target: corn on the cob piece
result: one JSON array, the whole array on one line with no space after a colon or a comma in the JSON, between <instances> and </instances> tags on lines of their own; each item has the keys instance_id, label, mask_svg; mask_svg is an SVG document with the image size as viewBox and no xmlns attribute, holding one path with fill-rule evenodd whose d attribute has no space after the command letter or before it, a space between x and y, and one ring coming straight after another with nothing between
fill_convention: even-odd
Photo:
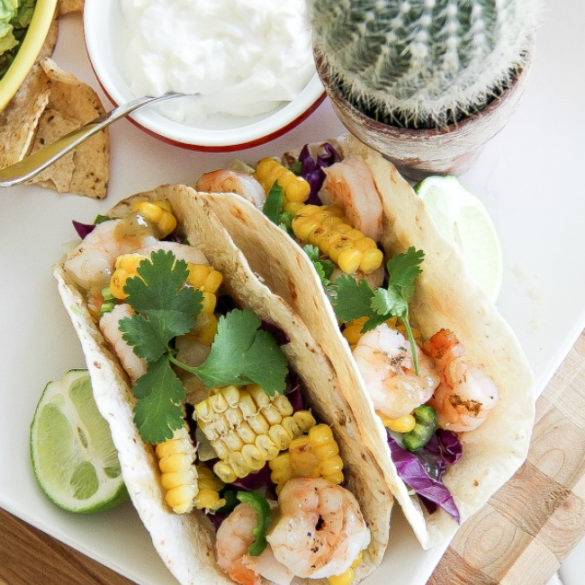
<instances>
[{"instance_id":1,"label":"corn on the cob piece","mask_svg":"<svg viewBox=\"0 0 585 585\"><path fill-rule=\"evenodd\" d=\"M310 184L302 177L296 175L274 158L267 157L258 162L254 176L263 187L267 194L277 180L282 189L287 203L302 203L307 200L310 194ZM286 209L286 203L284 208L293 213L294 206L290 209Z\"/></svg>"},{"instance_id":2,"label":"corn on the cob piece","mask_svg":"<svg viewBox=\"0 0 585 585\"><path fill-rule=\"evenodd\" d=\"M174 512L179 514L188 513L193 509L198 491L198 476L195 464L196 451L191 441L188 428L184 426L175 431L172 438L156 445L155 450L161 475L161 483L165 493L165 501Z\"/></svg>"},{"instance_id":3,"label":"corn on the cob piece","mask_svg":"<svg viewBox=\"0 0 585 585\"><path fill-rule=\"evenodd\" d=\"M147 201L136 201L131 208L149 222L155 226L158 232L158 237L162 239L173 232L177 225L177 221L168 202L163 200L153 202Z\"/></svg>"},{"instance_id":4,"label":"corn on the cob piece","mask_svg":"<svg viewBox=\"0 0 585 585\"><path fill-rule=\"evenodd\" d=\"M348 219L343 215L343 211L340 207L333 205L322 206L306 205L298 210L292 222L292 228L296 237L304 243L309 243L318 247L320 251L336 263L343 272L351 274L357 271L367 274L372 272L381 266L383 259L383 253L377 247L375 242L356 229L352 228Z\"/></svg>"},{"instance_id":5,"label":"corn on the cob piece","mask_svg":"<svg viewBox=\"0 0 585 585\"><path fill-rule=\"evenodd\" d=\"M351 585L354 579L355 575L354 570L362 561L363 557L363 553L361 551L352 564L350 568L343 573L339 575L328 577L328 581L329 585Z\"/></svg>"},{"instance_id":6,"label":"corn on the cob piece","mask_svg":"<svg viewBox=\"0 0 585 585\"><path fill-rule=\"evenodd\" d=\"M283 395L268 396L258 385L249 385L241 388L230 386L214 389L206 399L195 405L194 416L199 428L210 442L219 459L214 466L213 471L224 483L230 483L262 468L266 462L277 456L280 451L287 449L293 438L307 431L315 425L315 420L309 411L303 410L294 412L288 399Z\"/></svg>"},{"instance_id":7,"label":"corn on the cob piece","mask_svg":"<svg viewBox=\"0 0 585 585\"><path fill-rule=\"evenodd\" d=\"M196 509L204 509L210 511L214 511L224 506L226 502L225 498L220 498L219 491L224 487L224 483L205 465L200 464L196 466L198 474L198 481L199 491L194 501Z\"/></svg>"},{"instance_id":8,"label":"corn on the cob piece","mask_svg":"<svg viewBox=\"0 0 585 585\"><path fill-rule=\"evenodd\" d=\"M321 477L333 483L339 484L343 482L343 463L339 453L339 449L330 427L325 424L319 424L312 427L307 434L299 436L291 441L287 452L280 454L268 463L271 470L271 480L276 486L277 494L289 479L299 477Z\"/></svg>"}]
</instances>

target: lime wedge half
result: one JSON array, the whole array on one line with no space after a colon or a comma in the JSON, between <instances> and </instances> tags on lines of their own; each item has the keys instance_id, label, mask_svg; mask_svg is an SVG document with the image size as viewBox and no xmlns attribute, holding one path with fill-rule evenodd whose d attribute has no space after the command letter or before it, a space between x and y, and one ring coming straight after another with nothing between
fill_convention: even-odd
<instances>
[{"instance_id":1,"label":"lime wedge half","mask_svg":"<svg viewBox=\"0 0 585 585\"><path fill-rule=\"evenodd\" d=\"M492 301L496 300L501 289L503 272L502 251L495 226L487 210L480 200L465 188L455 176L430 176L415 185L415 191L423 200L428 211L441 235L458 249L464 260L467 270Z\"/></svg>"},{"instance_id":2,"label":"lime wedge half","mask_svg":"<svg viewBox=\"0 0 585 585\"><path fill-rule=\"evenodd\" d=\"M93 398L90 376L86 370L70 370L60 379L47 384L36 408L30 430L30 451L33 470L38 483L47 496L59 507L72 512L91 513L111 508L127 499L127 494L122 478L116 450L112 442L108 425L99 412Z\"/></svg>"}]
</instances>

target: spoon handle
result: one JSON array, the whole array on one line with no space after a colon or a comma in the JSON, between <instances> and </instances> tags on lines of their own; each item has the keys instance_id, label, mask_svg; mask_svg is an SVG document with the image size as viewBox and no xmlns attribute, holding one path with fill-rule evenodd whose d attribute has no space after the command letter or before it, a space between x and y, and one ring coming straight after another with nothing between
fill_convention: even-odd
<instances>
[{"instance_id":1,"label":"spoon handle","mask_svg":"<svg viewBox=\"0 0 585 585\"><path fill-rule=\"evenodd\" d=\"M167 93L161 96L151 97L152 96L142 97L121 105L98 117L41 149L10 166L0 170L0 187L9 187L23 182L35 176L88 138L105 128L115 121L146 105L184 95L177 93Z\"/></svg>"}]
</instances>

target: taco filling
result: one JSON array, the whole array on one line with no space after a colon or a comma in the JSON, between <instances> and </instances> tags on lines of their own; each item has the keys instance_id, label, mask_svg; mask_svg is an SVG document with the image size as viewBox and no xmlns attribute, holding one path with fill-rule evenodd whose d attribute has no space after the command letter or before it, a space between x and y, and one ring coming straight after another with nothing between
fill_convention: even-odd
<instances>
[{"instance_id":1,"label":"taco filling","mask_svg":"<svg viewBox=\"0 0 585 585\"><path fill-rule=\"evenodd\" d=\"M159 503L178 516L201 511L215 527L215 550L217 566L234 581L243 585L258 585L262 577L282 585L288 585L294 577L317 579L329 578L332 585L352 583L354 571L371 540L371 533L357 499L348 487L342 456L334 431L310 408L302 379L288 364L281 347L289 341L282 330L238 304L223 287L224 274L210 265L205 254L186 240L169 202L163 199L144 200L140 198L123 206L115 218L101 217L92 225L75 224L83 240L64 260L63 270L79 290L110 351L117 357L132 390L134 423L143 442L154 450L164 502Z\"/></svg>"},{"instance_id":2,"label":"taco filling","mask_svg":"<svg viewBox=\"0 0 585 585\"><path fill-rule=\"evenodd\" d=\"M280 159L266 157L252 167L214 171L200 176L195 188L212 193L233 192L247 199L293 238L311 260L334 310L342 333L347 341L369 397L386 430L391 456L399 477L417 495L430 514L440 507L456 520L460 520L459 510L443 478L449 467L455 465L462 455L461 435L480 427L499 400L498 387L478 364L468 358L456 332L443 328L424 339L410 313L409 304L414 292L415 280L424 269L424 251L412 247L385 260L382 246L384 209L371 172L364 159L356 155L342 156L334 143L327 142L319 145L305 145L298 153L288 153Z\"/></svg>"}]
</instances>

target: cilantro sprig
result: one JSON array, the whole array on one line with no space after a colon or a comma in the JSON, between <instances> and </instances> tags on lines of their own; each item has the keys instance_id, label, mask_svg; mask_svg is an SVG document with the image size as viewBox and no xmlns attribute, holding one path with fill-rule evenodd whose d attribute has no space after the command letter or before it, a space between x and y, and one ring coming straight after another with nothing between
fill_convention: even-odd
<instances>
[{"instance_id":1,"label":"cilantro sprig","mask_svg":"<svg viewBox=\"0 0 585 585\"><path fill-rule=\"evenodd\" d=\"M208 357L202 365L194 367L178 361L173 343L174 338L191 330L202 307L202 292L184 285L189 273L187 263L176 259L172 252L158 250L138 265L137 276L129 278L124 288L128 302L135 312L131 317L120 320L119 327L123 338L133 349L136 355L147 360L147 372L136 381L132 389L137 401L134 411L134 419L142 438L147 442L156 444L172 437L173 432L183 424L183 405L187 392L172 366L177 366L199 377L206 387L253 383L259 384L267 393L284 392L287 369L286 359L272 336L261 328L261 320L249 310L234 310L219 319L217 332Z\"/></svg>"},{"instance_id":2,"label":"cilantro sprig","mask_svg":"<svg viewBox=\"0 0 585 585\"><path fill-rule=\"evenodd\" d=\"M424 252L411 247L403 254L398 254L394 256L387 262L388 284L386 288L382 287L373 290L366 280L357 281L351 275L344 275L335 280L335 293L331 298L336 315L343 323L362 317L368 318L362 329L362 333L369 331L392 317L397 317L405 327L411 348L415 371L418 375L418 356L409 317L409 304L414 292L414 282L416 278L422 271L420 267L424 259Z\"/></svg>"},{"instance_id":3,"label":"cilantro sprig","mask_svg":"<svg viewBox=\"0 0 585 585\"><path fill-rule=\"evenodd\" d=\"M319 247L308 244L303 247L303 249L311 261L320 278L323 287L327 290L331 283L330 279L334 270L334 264L331 260L320 258Z\"/></svg>"}]
</instances>

